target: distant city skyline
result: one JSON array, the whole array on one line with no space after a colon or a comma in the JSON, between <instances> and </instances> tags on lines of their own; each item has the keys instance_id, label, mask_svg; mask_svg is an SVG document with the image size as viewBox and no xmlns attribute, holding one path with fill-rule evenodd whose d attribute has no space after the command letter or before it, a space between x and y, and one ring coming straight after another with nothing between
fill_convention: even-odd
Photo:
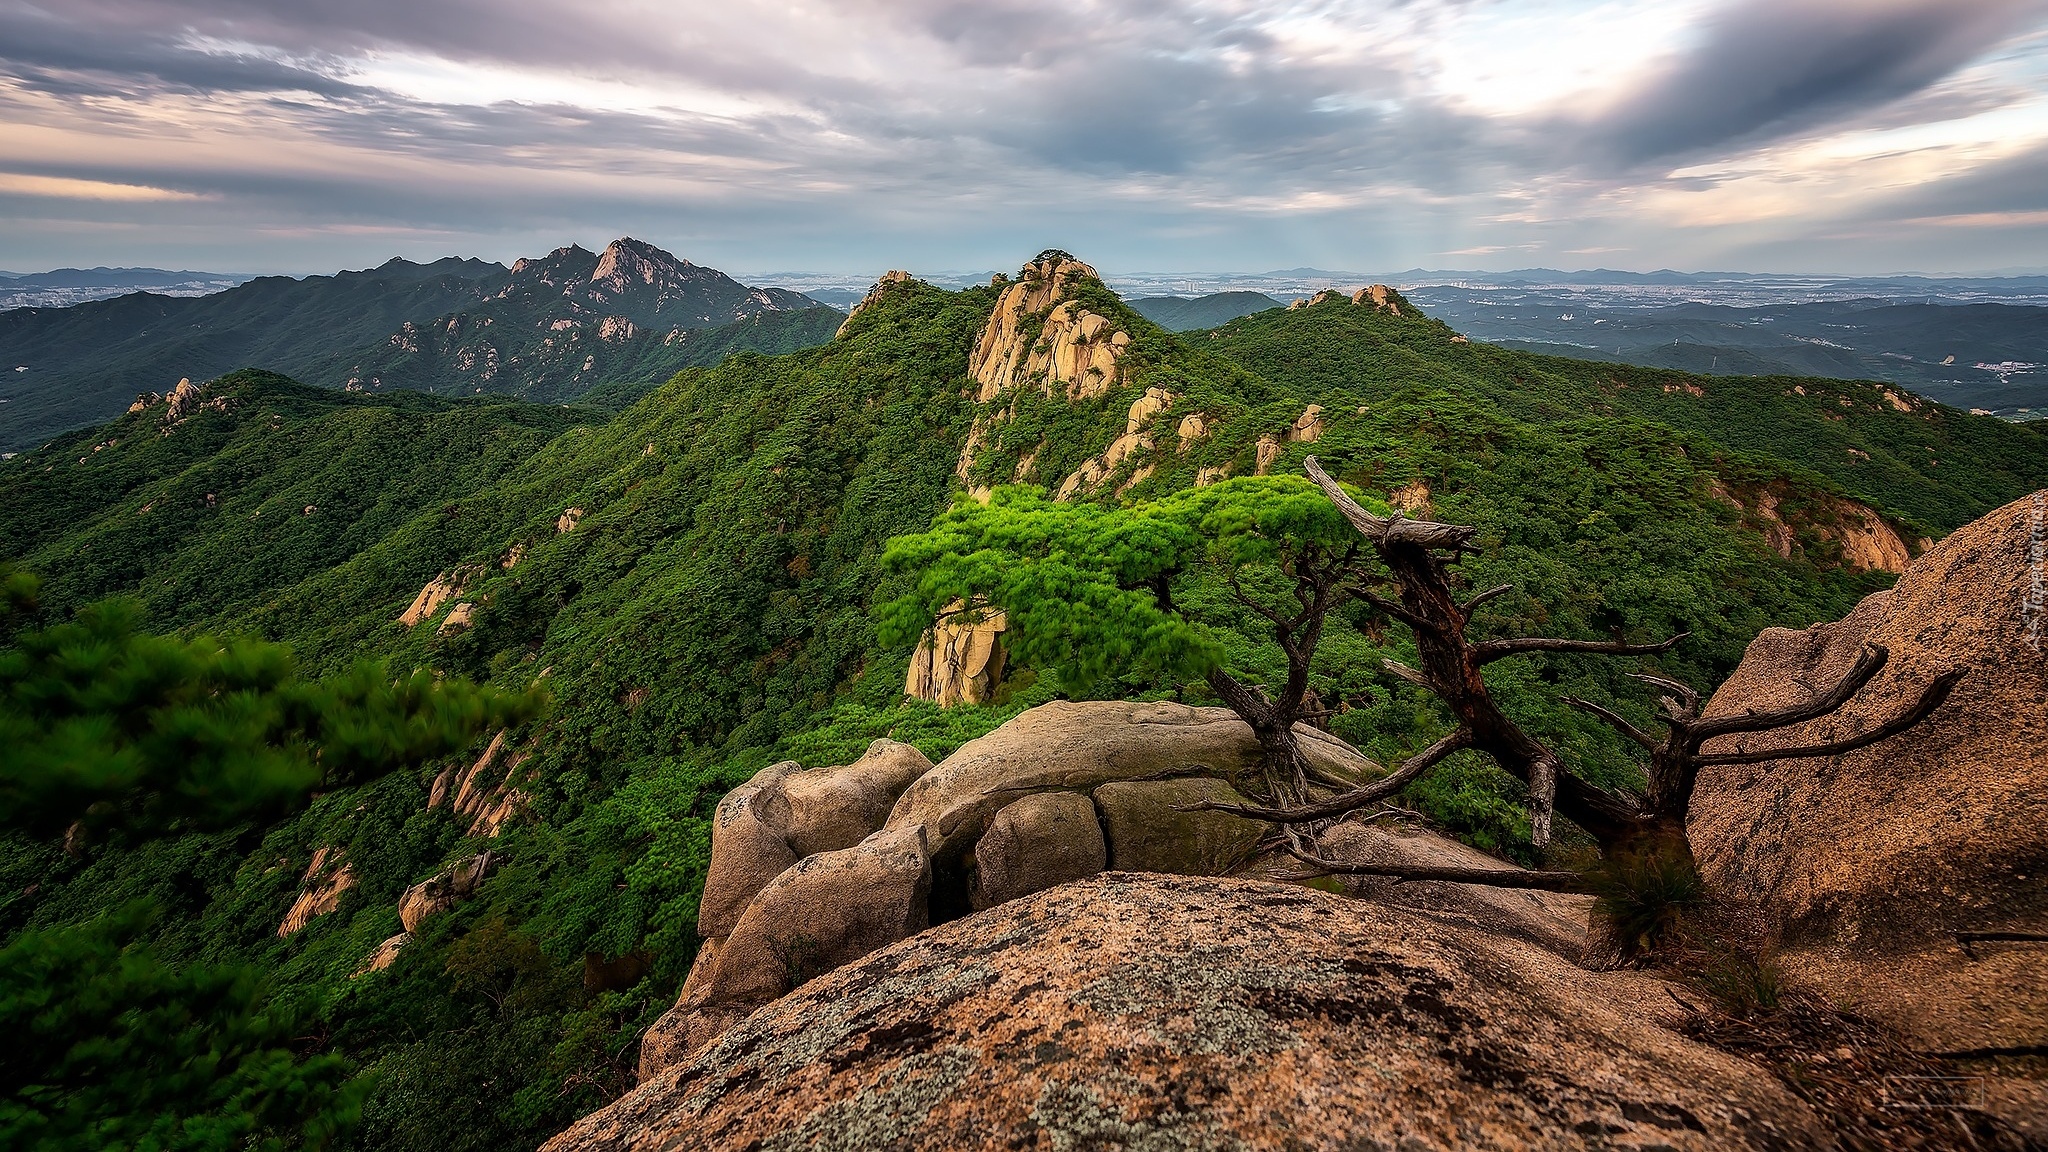
<instances>
[{"instance_id":1,"label":"distant city skyline","mask_svg":"<svg viewBox=\"0 0 2048 1152\"><path fill-rule=\"evenodd\" d=\"M1248 274L1270 269L1717 269L1826 275L2048 273L2048 0L977 0L737 0L684 13L640 0L281 4L259 0L0 0L0 266L20 272L103 265L302 275L459 254L503 261L631 234L699 262L734 271L1013 268L1043 246L1065 247L1111 273Z\"/></svg>"}]
</instances>

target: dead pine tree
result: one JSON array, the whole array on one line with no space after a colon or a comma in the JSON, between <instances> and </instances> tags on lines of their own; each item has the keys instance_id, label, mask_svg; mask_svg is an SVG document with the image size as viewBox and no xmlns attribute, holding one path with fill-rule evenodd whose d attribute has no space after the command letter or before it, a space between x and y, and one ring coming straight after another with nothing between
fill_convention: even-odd
<instances>
[{"instance_id":1,"label":"dead pine tree","mask_svg":"<svg viewBox=\"0 0 2048 1152\"><path fill-rule=\"evenodd\" d=\"M1890 737L1917 724L1941 705L1964 672L1951 670L1928 683L1910 708L1853 736L1820 744L1754 751L1706 751L1703 746L1718 738L1766 733L1833 714L1854 698L1886 664L1886 650L1872 645L1837 684L1804 705L1724 717L1702 718L1702 693L1673 679L1642 672L1635 677L1662 692L1664 737L1654 738L1608 708L1567 696L1565 702L1599 717L1650 753L1644 792L1603 789L1573 772L1554 752L1504 714L1487 691L1483 670L1496 660L1535 651L1623 656L1651 655L1671 650L1686 634L1644 644L1537 637L1473 640L1466 633L1476 607L1509 589L1501 585L1461 599L1452 584L1451 568L1469 549L1472 527L1379 516L1361 507L1310 457L1305 471L1379 556L1396 595L1360 592L1382 614L1409 627L1417 646L1417 667L1388 663L1388 671L1437 695L1456 719L1456 730L1378 781L1300 806L1210 803L1203 806L1292 827L1318 825L1382 802L1456 750L1479 750L1528 786L1533 838L1539 846L1548 841L1553 810L1592 836L1607 863L1653 861L1655 867L1697 877L1685 822L1699 771L1705 766L1840 755ZM1329 860L1297 837L1294 854L1323 874L1371 874L1406 880L1443 880L1553 890L1586 890L1587 878L1575 872L1414 867Z\"/></svg>"}]
</instances>

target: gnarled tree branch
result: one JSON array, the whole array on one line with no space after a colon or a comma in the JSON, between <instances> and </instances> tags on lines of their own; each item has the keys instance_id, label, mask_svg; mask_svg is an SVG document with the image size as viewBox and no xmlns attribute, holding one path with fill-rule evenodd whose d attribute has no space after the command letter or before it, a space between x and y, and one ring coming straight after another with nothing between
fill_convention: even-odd
<instances>
[{"instance_id":1,"label":"gnarled tree branch","mask_svg":"<svg viewBox=\"0 0 2048 1152\"><path fill-rule=\"evenodd\" d=\"M1326 494L1344 517L1363 535L1376 545L1403 544L1426 548L1461 550L1476 532L1474 527L1407 519L1398 513L1391 517L1380 517L1366 510L1341 489L1337 482L1326 474L1313 456L1305 461L1305 472Z\"/></svg>"},{"instance_id":2,"label":"gnarled tree branch","mask_svg":"<svg viewBox=\"0 0 2048 1152\"><path fill-rule=\"evenodd\" d=\"M1586 879L1578 873L1567 871L1535 871L1510 868L1497 869L1407 865L1335 861L1298 849L1290 849L1290 854L1318 871L1289 879L1310 879L1323 875L1362 875L1387 877L1400 881L1432 881L1482 884L1494 887L1559 891L1584 891Z\"/></svg>"},{"instance_id":3,"label":"gnarled tree branch","mask_svg":"<svg viewBox=\"0 0 2048 1152\"><path fill-rule=\"evenodd\" d=\"M1681 632L1664 641L1647 644L1630 644L1618 641L1596 641L1530 637L1486 641L1473 645L1476 663L1483 665L1510 656L1531 652L1568 652L1607 655L1651 655L1667 652L1691 634Z\"/></svg>"},{"instance_id":4,"label":"gnarled tree branch","mask_svg":"<svg viewBox=\"0 0 2048 1152\"><path fill-rule=\"evenodd\" d=\"M1870 644L1863 648L1853 666L1831 690L1803 704L1767 711L1749 711L1733 716L1699 720L1689 726L1695 745L1718 736L1780 728L1818 718L1838 710L1852 699L1888 663L1889 651L1882 645Z\"/></svg>"},{"instance_id":5,"label":"gnarled tree branch","mask_svg":"<svg viewBox=\"0 0 2048 1152\"><path fill-rule=\"evenodd\" d=\"M1390 775L1324 801L1290 807L1278 807L1210 801L1181 806L1184 811L1218 811L1255 819L1290 825L1331 819L1342 816L1392 795L1450 754L1470 746L1470 733L1460 728L1412 756Z\"/></svg>"},{"instance_id":6,"label":"gnarled tree branch","mask_svg":"<svg viewBox=\"0 0 2048 1152\"><path fill-rule=\"evenodd\" d=\"M1912 728L1941 706L1968 670L1959 668L1949 671L1929 682L1916 702L1906 711L1875 728L1851 737L1818 745L1735 753L1709 753L1696 755L1696 763L1703 765L1724 765L1754 763L1776 760L1814 758L1838 755L1865 747Z\"/></svg>"},{"instance_id":7,"label":"gnarled tree branch","mask_svg":"<svg viewBox=\"0 0 2048 1152\"><path fill-rule=\"evenodd\" d=\"M1616 713L1596 703L1572 696L1559 696L1560 701L1571 707L1587 712L1601 719L1631 740L1647 750L1654 751L1662 746L1662 742L1653 738Z\"/></svg>"}]
</instances>

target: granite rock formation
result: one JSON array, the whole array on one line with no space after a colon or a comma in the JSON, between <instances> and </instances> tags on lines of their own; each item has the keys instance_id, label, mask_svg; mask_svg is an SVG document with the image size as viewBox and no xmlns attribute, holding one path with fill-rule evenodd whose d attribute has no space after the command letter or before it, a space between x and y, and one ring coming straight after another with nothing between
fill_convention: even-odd
<instances>
[{"instance_id":1,"label":"granite rock formation","mask_svg":"<svg viewBox=\"0 0 2048 1152\"><path fill-rule=\"evenodd\" d=\"M1955 667L1969 669L1944 706L1916 727L1872 746L1834 757L1715 767L1703 772L1694 795L1690 832L1703 873L1717 893L1766 913L1778 937L1780 962L1793 982L1858 1006L1939 1052L2033 1047L2048 1043L2048 667L2043 587L2048 581L2048 493L2036 493L1958 530L1911 564L1893 589L1869 595L1843 620L1802 630L1768 629L1752 643L1736 673L1713 695L1709 716L1796 704L1833 684L1867 643L1886 646L1891 660L1841 713L1808 724L1709 746L1714 751L1757 751L1825 742L1896 712L1930 679Z\"/></svg>"},{"instance_id":2,"label":"granite rock formation","mask_svg":"<svg viewBox=\"0 0 2048 1152\"><path fill-rule=\"evenodd\" d=\"M1480 1147L1714 1150L1825 1148L1833 1144L1819 1116L1760 1067L1683 1038L1660 1023L1674 1014L1665 983L1643 972L1587 972L1547 949L1439 914L1258 881L1105 873L938 927L808 983L553 1140L548 1152L881 1148L1374 1149L1433 1152Z\"/></svg>"}]
</instances>

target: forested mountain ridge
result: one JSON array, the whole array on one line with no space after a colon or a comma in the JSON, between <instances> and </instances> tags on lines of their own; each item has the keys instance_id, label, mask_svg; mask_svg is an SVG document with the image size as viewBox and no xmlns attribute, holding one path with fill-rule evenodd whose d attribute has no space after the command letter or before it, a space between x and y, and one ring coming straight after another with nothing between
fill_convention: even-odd
<instances>
[{"instance_id":1,"label":"forested mountain ridge","mask_svg":"<svg viewBox=\"0 0 2048 1152\"><path fill-rule=\"evenodd\" d=\"M748 286L639 241L620 239L598 254L573 245L512 267L454 257L422 265L395 259L373 270L302 279L265 277L207 297L174 298L142 293L60 309L17 309L0 313L0 359L16 370L0 381L0 450L34 446L53 432L110 417L139 394L168 391L181 378L204 381L244 366L279 372L308 383L359 390L398 388L452 395L493 393L546 401L567 401L598 385L645 389L680 369L741 347L778 353L820 342L837 326L839 315L796 292ZM716 330L744 320L758 322L723 334Z\"/></svg>"},{"instance_id":2,"label":"forested mountain ridge","mask_svg":"<svg viewBox=\"0 0 2048 1152\"><path fill-rule=\"evenodd\" d=\"M329 1004L327 1045L382 1075L355 1147L429 1150L529 1147L627 1087L638 1032L667 1006L692 958L712 807L725 791L774 758L838 764L884 733L939 755L1049 693L1023 667L992 706L945 709L901 695L909 653L877 645L870 610L897 589L878 559L888 538L925 528L960 490L1024 480L1103 502L1174 492L1220 476L1295 471L1310 450L1348 482L1481 529L1467 567L1475 585L1516 583L1490 610L1499 626L1582 636L1696 634L1665 666L1708 682L1727 673L1759 628L1833 618L1891 578L1842 549L1844 501L1871 505L1905 544L1968 517L2003 484L2007 500L2048 480L2032 429L1816 398L1811 380L1778 410L1790 444L1813 438L1813 460L1785 459L1721 437L1715 407L1687 425L1629 405L1691 402L1721 382L1475 349L1392 295L1332 299L1185 337L1164 332L1121 303L1082 265L1052 253L1007 282L953 294L906 278L882 284L831 343L778 357L743 354L682 372L617 415L504 401L337 394L261 376L231 377L177 416L162 402L0 465L9 492L0 555L43 572L52 616L110 592L141 596L159 629L251 630L291 643L309 669L334 669L365 653L514 687L542 679L556 695L553 715L505 738L522 804L488 828L427 799L437 770L332 794L286 822L68 858L56 845L15 841L0 849L0 931L72 921L139 894L165 905L161 944L174 958L251 961ZM1626 780L1634 764L1611 729L1555 703L1565 690L1642 719L1642 696L1602 662L1562 657L1497 666L1500 702L1603 782ZM1360 622L1334 621L1316 686L1329 698L1360 701L1331 720L1338 734L1381 754L1434 737L1439 723L1427 698L1387 677L1380 661L1413 656ZM1527 827L1507 779L1476 761L1451 763L1405 799L1451 830L1507 854L1527 852ZM405 891L488 848L496 870L462 903L421 921L382 971L353 975L398 930ZM1849 422L1941 429L1940 465L1888 447L1894 471L1823 468ZM321 853L350 862L349 882L292 934L279 925L302 895L331 893ZM1276 663L1250 625L1227 638L1233 664L1254 677ZM1201 697L1201 686L1110 680L1095 695ZM1768 493L1773 523L1749 514Z\"/></svg>"},{"instance_id":3,"label":"forested mountain ridge","mask_svg":"<svg viewBox=\"0 0 2048 1152\"><path fill-rule=\"evenodd\" d=\"M1369 398L1445 388L1490 399L1515 419L1555 425L1597 414L1632 416L1703 434L1732 448L1776 457L1827 477L1849 492L1938 536L2028 490L2048 467L2048 421L2017 424L1976 417L1887 384L1819 378L1698 376L1671 370L1538 355L1467 340L1410 306L1406 318L1352 305L1340 295L1328 293L1303 307L1242 317L1189 340L1229 356L1269 377L1316 389L1351 384Z\"/></svg>"}]
</instances>

